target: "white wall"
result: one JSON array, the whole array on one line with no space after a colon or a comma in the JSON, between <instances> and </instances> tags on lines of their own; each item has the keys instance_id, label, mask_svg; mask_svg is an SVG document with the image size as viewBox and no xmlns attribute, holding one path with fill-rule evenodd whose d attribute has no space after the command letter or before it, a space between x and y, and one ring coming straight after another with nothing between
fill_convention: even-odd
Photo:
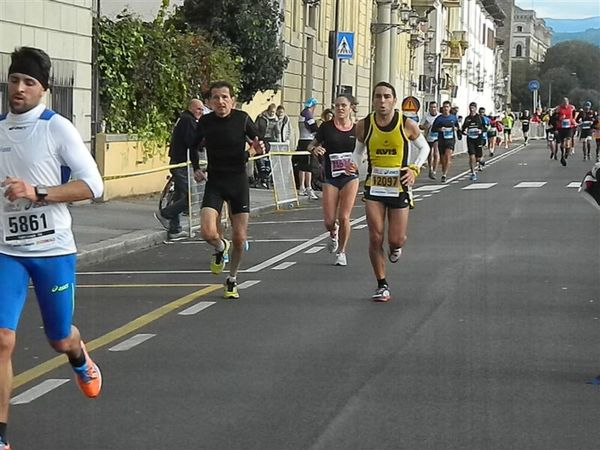
<instances>
[{"instance_id":1,"label":"white wall","mask_svg":"<svg viewBox=\"0 0 600 450\"><path fill-rule=\"evenodd\" d=\"M8 61L8 55L18 46L31 46L40 48L47 52L53 61L73 67L74 84L73 101L73 121L87 144L91 138L91 81L92 17L92 0L0 0L0 58L4 61ZM0 70L9 70L0 63Z\"/></svg>"}]
</instances>

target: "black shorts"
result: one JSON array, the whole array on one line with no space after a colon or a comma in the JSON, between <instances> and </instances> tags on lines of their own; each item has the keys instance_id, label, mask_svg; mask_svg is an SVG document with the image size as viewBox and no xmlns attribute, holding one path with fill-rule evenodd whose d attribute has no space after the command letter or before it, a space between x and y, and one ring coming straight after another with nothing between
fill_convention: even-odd
<instances>
[{"instance_id":1,"label":"black shorts","mask_svg":"<svg viewBox=\"0 0 600 450\"><path fill-rule=\"evenodd\" d=\"M483 153L483 143L481 140L477 139L467 139L467 150L469 155L474 155L479 158L482 157Z\"/></svg>"},{"instance_id":2,"label":"black shorts","mask_svg":"<svg viewBox=\"0 0 600 450\"><path fill-rule=\"evenodd\" d=\"M556 141L557 143L561 143L568 139L571 139L573 136L574 128L563 128L558 130L558 134L556 136Z\"/></svg>"},{"instance_id":3,"label":"black shorts","mask_svg":"<svg viewBox=\"0 0 600 450\"><path fill-rule=\"evenodd\" d=\"M293 156L292 159L293 165L297 167L299 171L306 172L311 172L311 155L299 155L297 156ZM309 140L298 140L297 151L307 151L308 145L313 141Z\"/></svg>"},{"instance_id":4,"label":"black shorts","mask_svg":"<svg viewBox=\"0 0 600 450\"><path fill-rule=\"evenodd\" d=\"M354 180L358 179L358 175L352 175L350 176L342 175L338 177L325 178L323 181L324 184L328 184L333 186L337 188L339 190L343 189L345 185Z\"/></svg>"},{"instance_id":5,"label":"black shorts","mask_svg":"<svg viewBox=\"0 0 600 450\"><path fill-rule=\"evenodd\" d=\"M512 129L510 128L504 128L504 133L507 135L511 135L511 133Z\"/></svg>"},{"instance_id":6,"label":"black shorts","mask_svg":"<svg viewBox=\"0 0 600 450\"><path fill-rule=\"evenodd\" d=\"M249 182L246 173L238 174L209 174L209 178L206 183L202 204L202 208L208 207L220 212L225 200L229 203L231 214L250 213Z\"/></svg>"},{"instance_id":7,"label":"black shorts","mask_svg":"<svg viewBox=\"0 0 600 450\"><path fill-rule=\"evenodd\" d=\"M453 151L455 147L455 143L456 143L455 139L447 140L443 139L439 139L438 142L438 150L440 154L441 155L442 155L448 150Z\"/></svg>"},{"instance_id":8,"label":"black shorts","mask_svg":"<svg viewBox=\"0 0 600 450\"><path fill-rule=\"evenodd\" d=\"M400 192L398 197L390 197L374 196L370 194L370 187L365 185L364 192L364 199L366 200L377 201L383 203L387 209L388 208L393 209L414 208L414 202L411 191L406 190L404 192Z\"/></svg>"}]
</instances>

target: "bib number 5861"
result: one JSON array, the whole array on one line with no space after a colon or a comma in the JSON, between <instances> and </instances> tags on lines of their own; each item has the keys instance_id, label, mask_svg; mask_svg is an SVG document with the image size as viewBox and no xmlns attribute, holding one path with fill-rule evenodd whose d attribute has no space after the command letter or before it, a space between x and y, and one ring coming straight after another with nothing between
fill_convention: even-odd
<instances>
[{"instance_id":1,"label":"bib number 5861","mask_svg":"<svg viewBox=\"0 0 600 450\"><path fill-rule=\"evenodd\" d=\"M42 213L39 217L35 215L14 216L8 218L9 230L11 234L26 233L34 232L38 231L40 227L47 228L47 221L45 213Z\"/></svg>"}]
</instances>

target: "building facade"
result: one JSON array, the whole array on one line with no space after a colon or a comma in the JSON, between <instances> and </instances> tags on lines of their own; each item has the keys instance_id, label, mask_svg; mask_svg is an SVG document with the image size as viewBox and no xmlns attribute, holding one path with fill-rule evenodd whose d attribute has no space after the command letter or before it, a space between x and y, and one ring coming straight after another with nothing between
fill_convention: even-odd
<instances>
[{"instance_id":1,"label":"building facade","mask_svg":"<svg viewBox=\"0 0 600 450\"><path fill-rule=\"evenodd\" d=\"M297 117L301 110L303 102L310 97L315 97L319 102L318 112L332 104L334 90L352 94L358 101L359 114L367 114L370 101L372 55L371 25L373 8L371 0L355 0L351 2L337 0L279 0L284 17L281 36L284 55L290 60L281 82L280 99L290 117ZM338 32L353 33L352 57L338 62L334 70L334 60L328 57L330 32L335 30L337 12Z\"/></svg>"},{"instance_id":2,"label":"building facade","mask_svg":"<svg viewBox=\"0 0 600 450\"><path fill-rule=\"evenodd\" d=\"M7 74L10 63L10 54L16 47L25 46L37 47L46 51L52 60L51 87L44 100L47 105L71 120L75 125L88 146L91 142L92 100L92 24L94 15L93 0L13 0L0 2L0 112L6 112L8 108L7 87Z\"/></svg>"},{"instance_id":3,"label":"building facade","mask_svg":"<svg viewBox=\"0 0 600 450\"><path fill-rule=\"evenodd\" d=\"M552 33L552 29L547 27L544 20L537 17L535 11L531 10L525 10L515 6L514 13L514 18L512 28L512 35L511 58L528 61L531 64L538 64L543 62L547 50L551 47Z\"/></svg>"}]
</instances>

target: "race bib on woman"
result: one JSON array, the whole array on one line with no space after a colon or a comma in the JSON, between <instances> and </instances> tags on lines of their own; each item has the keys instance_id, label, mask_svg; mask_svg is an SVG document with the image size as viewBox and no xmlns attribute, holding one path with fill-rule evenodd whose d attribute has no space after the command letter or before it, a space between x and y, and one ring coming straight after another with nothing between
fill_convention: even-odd
<instances>
[{"instance_id":1,"label":"race bib on woman","mask_svg":"<svg viewBox=\"0 0 600 450\"><path fill-rule=\"evenodd\" d=\"M349 152L342 153L334 153L329 155L331 165L331 169L332 177L337 177L346 174L346 168L348 164L352 161L352 157L353 153Z\"/></svg>"}]
</instances>

